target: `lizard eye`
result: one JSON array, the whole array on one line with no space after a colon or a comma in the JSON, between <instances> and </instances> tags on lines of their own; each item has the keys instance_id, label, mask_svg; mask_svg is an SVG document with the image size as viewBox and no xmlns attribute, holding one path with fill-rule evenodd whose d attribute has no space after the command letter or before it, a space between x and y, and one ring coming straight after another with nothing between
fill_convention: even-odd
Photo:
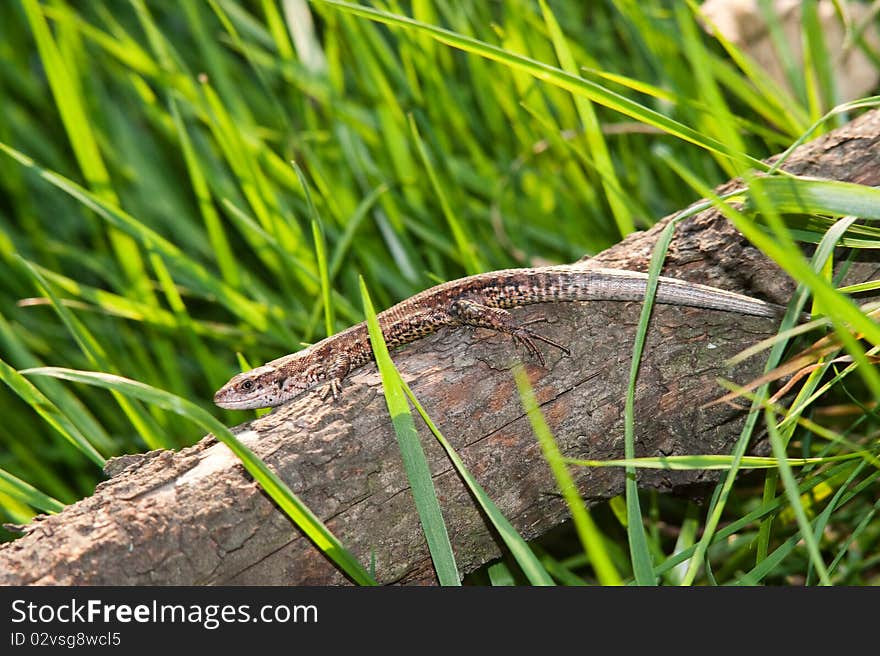
<instances>
[{"instance_id":1,"label":"lizard eye","mask_svg":"<svg viewBox=\"0 0 880 656\"><path fill-rule=\"evenodd\" d=\"M241 387L244 391L249 391L253 389L254 385L253 381L249 380L246 380L242 382Z\"/></svg>"}]
</instances>

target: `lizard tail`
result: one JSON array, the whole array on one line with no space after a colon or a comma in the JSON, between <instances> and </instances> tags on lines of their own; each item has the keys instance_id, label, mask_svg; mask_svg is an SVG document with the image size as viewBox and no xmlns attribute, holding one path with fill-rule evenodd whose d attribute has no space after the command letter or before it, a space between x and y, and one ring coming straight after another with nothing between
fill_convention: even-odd
<instances>
[{"instance_id":1,"label":"lizard tail","mask_svg":"<svg viewBox=\"0 0 880 656\"><path fill-rule=\"evenodd\" d=\"M655 300L659 303L721 310L748 315L781 318L785 312L784 307L730 291L668 277L659 276ZM640 272L629 272L618 270L594 269L584 288L585 300L595 299L618 300L643 300L647 291L648 275Z\"/></svg>"}]
</instances>

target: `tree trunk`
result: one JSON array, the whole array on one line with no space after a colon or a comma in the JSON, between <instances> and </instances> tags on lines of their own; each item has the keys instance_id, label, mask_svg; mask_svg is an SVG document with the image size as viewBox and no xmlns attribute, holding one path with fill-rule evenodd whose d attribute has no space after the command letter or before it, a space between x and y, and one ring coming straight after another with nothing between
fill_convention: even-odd
<instances>
[{"instance_id":1,"label":"tree trunk","mask_svg":"<svg viewBox=\"0 0 880 656\"><path fill-rule=\"evenodd\" d=\"M209 435L190 448L117 458L107 463L111 478L98 486L93 496L71 505L58 515L36 519L19 540L0 546L0 584L336 584L348 581L267 498L226 447ZM348 378L340 401L324 403L313 393L235 429L239 437L263 458L364 564L374 560L379 582L434 584L435 576L402 465L375 366L369 364ZM569 518L519 400L510 368L519 356L510 339L481 329L446 329L392 353L403 376L486 491L525 539L536 538ZM724 360L776 331L775 320L717 311L657 305L654 311L638 379L635 428L637 456L729 453L740 432L745 413L728 406L699 407L725 392L715 382L719 376L743 383L758 375L764 362L758 357L729 370ZM542 333L572 349L569 357L545 348L546 368L528 359L525 366L545 417L564 455L605 460L623 456L623 406L640 303L585 302L546 304L513 310L519 320L546 317ZM794 284L713 210L680 222L663 273L785 304ZM880 184L880 112L870 112L848 125L797 150L784 168L795 173L872 185ZM429 431L419 426L461 574L468 573L501 554L500 543ZM590 260L597 265L645 271L653 245L669 218L648 231L634 235ZM580 493L592 504L622 493L624 476L618 468L572 468ZM639 475L639 487L665 491L717 480L717 473L643 470ZM856 276L866 278L876 267L867 264Z\"/></svg>"}]
</instances>

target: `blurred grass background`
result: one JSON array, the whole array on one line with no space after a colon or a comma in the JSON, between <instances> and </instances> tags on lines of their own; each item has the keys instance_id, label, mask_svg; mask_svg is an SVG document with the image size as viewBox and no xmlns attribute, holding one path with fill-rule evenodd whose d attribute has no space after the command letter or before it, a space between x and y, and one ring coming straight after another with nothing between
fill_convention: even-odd
<instances>
[{"instance_id":1,"label":"blurred grass background","mask_svg":"<svg viewBox=\"0 0 880 656\"><path fill-rule=\"evenodd\" d=\"M695 18L696 5L676 2L374 1L369 17L343 3L301 0L76 2L61 0L0 2L0 250L3 272L0 288L0 417L0 520L19 523L92 493L104 458L122 453L189 445L203 434L155 406L93 388L19 376L16 370L48 364L120 374L194 400L231 426L253 415L213 408L211 394L245 363L257 365L363 319L357 277L362 274L379 309L438 282L483 270L569 261L601 250L700 197L681 176L711 187L788 146L839 100L834 71L822 56L791 68L788 87L772 79L731 44L707 34ZM852 583L876 579L876 557L851 556L875 548L880 532L871 526L876 494L865 484L860 504L847 506L836 529L852 537L837 554L857 561L835 580ZM680 535L696 534L698 511L686 502L650 496L647 513L653 547L660 552ZM743 531L716 548L723 582L748 558L756 535L747 523ZM746 581L798 582L808 577L807 556L790 547L788 559ZM812 54L826 49L816 3L806 2L799 33ZM748 485L730 510L740 517L767 500ZM878 55L861 36L867 23L845 23L852 43L876 65ZM559 581L584 567L582 553L551 560ZM619 528L613 505L597 511L612 537ZM876 418L866 413L856 420L860 435L876 429ZM509 576L500 563L489 577L497 583ZM824 131L847 119L843 114L822 125ZM791 518L781 544L797 533ZM447 29L433 33L406 20Z\"/></svg>"}]
</instances>

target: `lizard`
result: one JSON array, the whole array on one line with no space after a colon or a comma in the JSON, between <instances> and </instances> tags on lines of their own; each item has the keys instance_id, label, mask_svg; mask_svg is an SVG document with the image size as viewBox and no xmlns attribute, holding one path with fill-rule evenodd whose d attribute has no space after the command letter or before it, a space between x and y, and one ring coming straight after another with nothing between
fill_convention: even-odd
<instances>
[{"instance_id":1,"label":"lizard","mask_svg":"<svg viewBox=\"0 0 880 656\"><path fill-rule=\"evenodd\" d=\"M419 293L378 314L378 321L388 347L404 345L426 336L445 326L469 326L486 328L509 335L544 366L544 359L535 341L546 343L570 355L568 349L528 327L544 318L520 324L510 312L510 308L546 302L591 301L644 301L648 283L648 274L621 269L591 268L573 264L530 268L508 269L483 273L442 283ZM374 360L366 322L362 322L295 353L289 354L232 377L214 396L214 404L227 409L252 409L278 406L319 387L322 399L339 398L343 382L350 372ZM659 303L719 310L749 315L779 318L786 311L783 307L744 295L675 278L659 276L655 299Z\"/></svg>"}]
</instances>

